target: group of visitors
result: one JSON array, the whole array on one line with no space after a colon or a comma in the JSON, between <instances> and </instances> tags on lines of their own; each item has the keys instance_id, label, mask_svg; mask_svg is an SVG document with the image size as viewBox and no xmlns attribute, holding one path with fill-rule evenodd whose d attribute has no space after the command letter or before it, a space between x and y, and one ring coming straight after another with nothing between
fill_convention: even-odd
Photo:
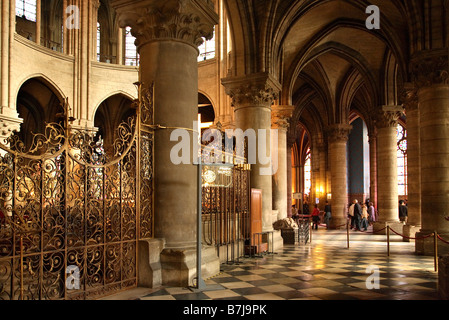
<instances>
[{"instance_id":1,"label":"group of visitors","mask_svg":"<svg viewBox=\"0 0 449 320\"><path fill-rule=\"evenodd\" d=\"M373 203L368 198L364 203L360 204L357 199L354 199L348 210L348 217L350 220L350 226L352 230L359 231L366 231L370 225L377 220L377 212ZM311 229L318 229L318 226L321 220L320 215L320 211L317 204L315 204L311 214L310 213L308 202L304 200L302 214L306 216L311 215L313 224ZM399 220L405 224L407 222L408 214L408 210L406 201L400 199L399 204ZM325 203L323 219L327 229L329 228L329 225L332 218L331 207L328 201ZM298 211L295 205L292 205L292 218L296 220L299 218Z\"/></svg>"},{"instance_id":2,"label":"group of visitors","mask_svg":"<svg viewBox=\"0 0 449 320\"><path fill-rule=\"evenodd\" d=\"M348 217L350 220L352 230L361 231L366 231L370 225L377 220L376 211L373 203L368 200L360 205L357 199L354 199L348 210Z\"/></svg>"}]
</instances>

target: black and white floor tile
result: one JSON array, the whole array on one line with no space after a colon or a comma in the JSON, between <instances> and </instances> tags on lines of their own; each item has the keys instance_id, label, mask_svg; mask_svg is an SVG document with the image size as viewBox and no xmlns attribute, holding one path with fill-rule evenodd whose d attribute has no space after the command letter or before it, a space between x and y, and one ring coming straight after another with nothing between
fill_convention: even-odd
<instances>
[{"instance_id":1,"label":"black and white floor tile","mask_svg":"<svg viewBox=\"0 0 449 320\"><path fill-rule=\"evenodd\" d=\"M437 286L438 276L434 269L434 257L415 255L413 242L403 242L400 236L390 236L390 255L387 254L386 236L354 231L350 231L349 249L346 231L320 229L313 231L312 242L306 245L286 245L277 252L254 258L245 257L240 259L240 263L222 265L220 274L206 280L206 289L198 290L190 288L162 287L154 289L137 288L105 299L146 300L321 300L439 300Z\"/></svg>"}]
</instances>

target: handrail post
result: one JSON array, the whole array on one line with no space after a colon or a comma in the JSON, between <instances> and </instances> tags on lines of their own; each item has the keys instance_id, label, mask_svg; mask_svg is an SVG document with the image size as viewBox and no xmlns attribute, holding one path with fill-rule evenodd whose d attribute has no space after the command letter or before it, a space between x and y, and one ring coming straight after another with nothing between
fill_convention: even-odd
<instances>
[{"instance_id":1,"label":"handrail post","mask_svg":"<svg viewBox=\"0 0 449 320\"><path fill-rule=\"evenodd\" d=\"M437 231L434 231L434 269L436 273L438 270L438 237Z\"/></svg>"},{"instance_id":2,"label":"handrail post","mask_svg":"<svg viewBox=\"0 0 449 320\"><path fill-rule=\"evenodd\" d=\"M390 227L391 226L387 225L387 255L390 256Z\"/></svg>"},{"instance_id":3,"label":"handrail post","mask_svg":"<svg viewBox=\"0 0 449 320\"><path fill-rule=\"evenodd\" d=\"M350 245L349 238L349 220L348 220L346 225L347 237L347 247L349 250Z\"/></svg>"}]
</instances>

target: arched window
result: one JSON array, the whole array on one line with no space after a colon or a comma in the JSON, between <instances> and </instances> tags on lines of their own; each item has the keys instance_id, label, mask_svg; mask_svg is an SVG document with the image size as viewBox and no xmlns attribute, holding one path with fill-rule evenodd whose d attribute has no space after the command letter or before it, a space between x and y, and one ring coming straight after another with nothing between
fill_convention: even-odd
<instances>
[{"instance_id":1,"label":"arched window","mask_svg":"<svg viewBox=\"0 0 449 320\"><path fill-rule=\"evenodd\" d=\"M199 52L198 61L204 61L206 60L215 58L216 45L215 36L215 29L211 40L205 40L203 37L204 42L203 43L199 48Z\"/></svg>"},{"instance_id":2,"label":"arched window","mask_svg":"<svg viewBox=\"0 0 449 320\"><path fill-rule=\"evenodd\" d=\"M125 34L125 65L132 66L138 66L140 58L135 44L135 37L132 36L130 27L126 27Z\"/></svg>"},{"instance_id":3,"label":"arched window","mask_svg":"<svg viewBox=\"0 0 449 320\"><path fill-rule=\"evenodd\" d=\"M408 194L407 181L407 131L401 124L397 124L397 155L398 177L398 196L404 196Z\"/></svg>"},{"instance_id":4,"label":"arched window","mask_svg":"<svg viewBox=\"0 0 449 320\"><path fill-rule=\"evenodd\" d=\"M311 174L312 170L311 165L311 151L309 147L306 153L306 154L306 156L304 166L304 194L306 195L310 195L311 189Z\"/></svg>"},{"instance_id":5,"label":"arched window","mask_svg":"<svg viewBox=\"0 0 449 320\"><path fill-rule=\"evenodd\" d=\"M16 16L18 16L30 21L36 22L36 0L16 0Z\"/></svg>"}]
</instances>

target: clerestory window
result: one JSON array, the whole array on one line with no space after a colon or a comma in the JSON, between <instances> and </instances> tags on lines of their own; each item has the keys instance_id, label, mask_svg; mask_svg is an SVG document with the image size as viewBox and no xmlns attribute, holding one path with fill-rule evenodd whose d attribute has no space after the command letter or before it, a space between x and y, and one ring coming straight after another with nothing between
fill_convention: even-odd
<instances>
[{"instance_id":1,"label":"clerestory window","mask_svg":"<svg viewBox=\"0 0 449 320\"><path fill-rule=\"evenodd\" d=\"M36 15L37 9L36 0L16 0L16 16L18 16L30 21L36 22Z\"/></svg>"},{"instance_id":2,"label":"clerestory window","mask_svg":"<svg viewBox=\"0 0 449 320\"><path fill-rule=\"evenodd\" d=\"M199 52L198 61L203 61L215 58L216 51L215 30L213 36L211 40L205 40L205 38L203 38L204 42L203 43L199 48Z\"/></svg>"},{"instance_id":3,"label":"clerestory window","mask_svg":"<svg viewBox=\"0 0 449 320\"><path fill-rule=\"evenodd\" d=\"M131 34L131 29L130 27L126 27L125 32L125 65L132 66L138 66L140 61L140 57L138 53L137 52L137 48L135 44L135 42L136 38Z\"/></svg>"}]
</instances>

